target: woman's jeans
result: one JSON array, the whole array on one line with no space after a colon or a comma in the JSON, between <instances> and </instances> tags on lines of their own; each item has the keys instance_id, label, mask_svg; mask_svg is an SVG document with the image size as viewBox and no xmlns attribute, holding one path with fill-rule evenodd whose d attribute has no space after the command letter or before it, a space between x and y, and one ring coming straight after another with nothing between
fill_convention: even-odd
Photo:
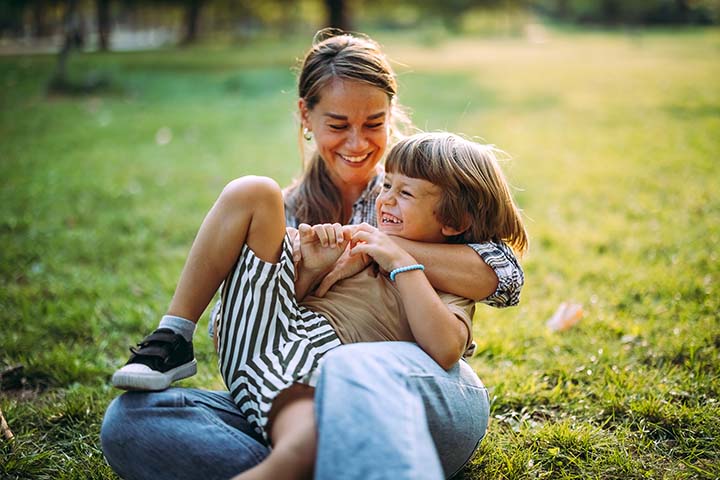
<instances>
[{"instance_id":1,"label":"woman's jeans","mask_svg":"<svg viewBox=\"0 0 720 480\"><path fill-rule=\"evenodd\" d=\"M326 354L315 395L318 430L318 452L314 478L323 479L439 479L449 477L458 471L469 459L486 430L489 413L487 390L464 360L446 372L415 344L406 342L378 342L344 345ZM173 388L162 392L128 392L115 399L107 410L101 431L102 449L111 467L124 479L227 479L259 463L270 452L243 418L227 392L213 392L195 389Z\"/></svg>"}]
</instances>

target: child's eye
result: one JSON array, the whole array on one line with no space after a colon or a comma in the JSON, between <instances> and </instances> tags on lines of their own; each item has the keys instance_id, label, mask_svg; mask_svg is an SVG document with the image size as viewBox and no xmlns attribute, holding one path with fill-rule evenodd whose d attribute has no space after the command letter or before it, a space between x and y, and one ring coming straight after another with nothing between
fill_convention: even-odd
<instances>
[{"instance_id":1,"label":"child's eye","mask_svg":"<svg viewBox=\"0 0 720 480\"><path fill-rule=\"evenodd\" d=\"M412 197L413 196L412 193L406 190L401 190L401 194L402 194L406 196Z\"/></svg>"},{"instance_id":2,"label":"child's eye","mask_svg":"<svg viewBox=\"0 0 720 480\"><path fill-rule=\"evenodd\" d=\"M386 181L384 183L383 181L382 188L385 190L389 190L391 187L390 183Z\"/></svg>"}]
</instances>

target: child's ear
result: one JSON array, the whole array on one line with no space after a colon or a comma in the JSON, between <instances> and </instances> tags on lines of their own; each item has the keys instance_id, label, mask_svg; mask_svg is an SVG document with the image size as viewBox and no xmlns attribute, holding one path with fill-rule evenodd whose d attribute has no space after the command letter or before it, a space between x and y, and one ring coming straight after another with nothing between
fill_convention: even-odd
<instances>
[{"instance_id":1,"label":"child's ear","mask_svg":"<svg viewBox=\"0 0 720 480\"><path fill-rule=\"evenodd\" d=\"M463 220L459 229L453 227L448 225L443 225L441 232L444 236L448 237L455 236L465 233L471 226L471 222L470 215L465 214Z\"/></svg>"}]
</instances>

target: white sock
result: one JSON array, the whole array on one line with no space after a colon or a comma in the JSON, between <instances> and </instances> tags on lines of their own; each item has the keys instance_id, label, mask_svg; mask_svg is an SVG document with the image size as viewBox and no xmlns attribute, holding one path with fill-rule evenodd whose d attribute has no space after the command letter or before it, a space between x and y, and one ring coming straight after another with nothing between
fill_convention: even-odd
<instances>
[{"instance_id":1,"label":"white sock","mask_svg":"<svg viewBox=\"0 0 720 480\"><path fill-rule=\"evenodd\" d=\"M196 326L194 322L181 317L169 315L164 315L159 324L159 328L167 328L178 334L182 335L188 342L191 342L193 337Z\"/></svg>"}]
</instances>

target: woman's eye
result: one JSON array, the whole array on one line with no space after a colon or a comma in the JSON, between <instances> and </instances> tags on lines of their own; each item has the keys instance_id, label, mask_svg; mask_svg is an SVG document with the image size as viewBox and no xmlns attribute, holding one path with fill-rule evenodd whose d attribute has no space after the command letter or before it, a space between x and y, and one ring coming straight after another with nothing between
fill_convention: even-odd
<instances>
[{"instance_id":1,"label":"woman's eye","mask_svg":"<svg viewBox=\"0 0 720 480\"><path fill-rule=\"evenodd\" d=\"M376 129L383 126L385 124L381 122L379 123L368 124L367 127L371 129Z\"/></svg>"},{"instance_id":2,"label":"woman's eye","mask_svg":"<svg viewBox=\"0 0 720 480\"><path fill-rule=\"evenodd\" d=\"M330 128L334 130L342 130L346 128L346 126L344 125L329 125Z\"/></svg>"}]
</instances>

